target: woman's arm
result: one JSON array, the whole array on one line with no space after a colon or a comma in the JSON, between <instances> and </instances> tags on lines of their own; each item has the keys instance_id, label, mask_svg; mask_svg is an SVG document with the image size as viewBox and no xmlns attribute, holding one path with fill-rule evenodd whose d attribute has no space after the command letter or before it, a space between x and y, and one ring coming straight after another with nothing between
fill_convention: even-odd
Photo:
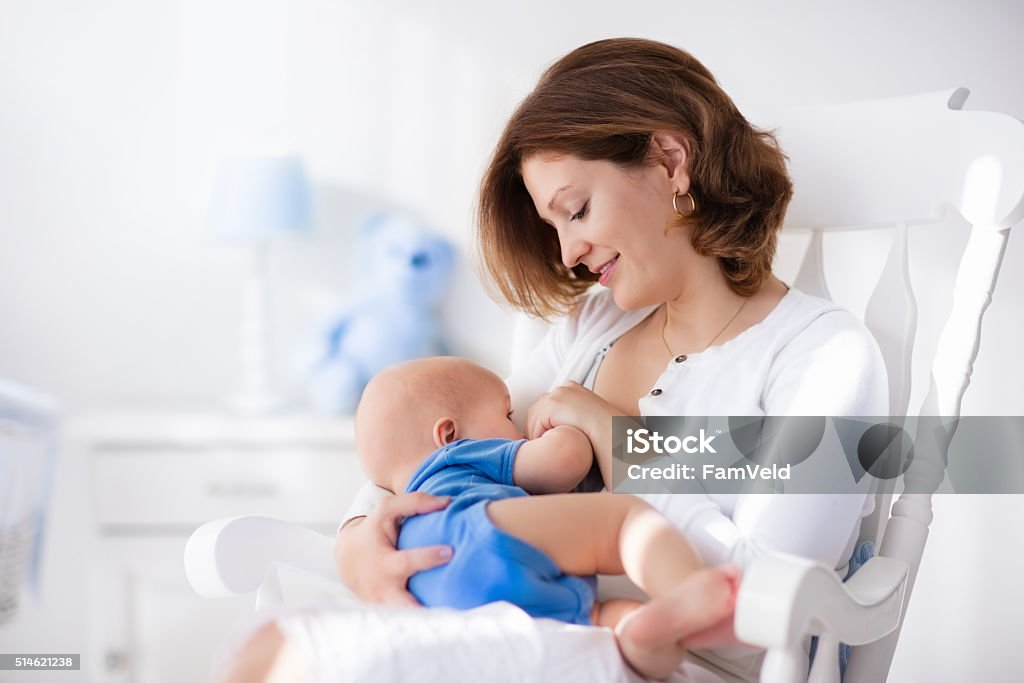
<instances>
[{"instance_id":1,"label":"woman's arm","mask_svg":"<svg viewBox=\"0 0 1024 683\"><path fill-rule=\"evenodd\" d=\"M818 561L830 567L841 566L849 538L864 513L866 494L744 494L739 497L731 518L723 513L719 505L706 496L670 494L648 494L640 496L674 522L698 550L705 563L712 565L731 563L745 568L765 551L783 552Z\"/></svg>"},{"instance_id":2,"label":"woman's arm","mask_svg":"<svg viewBox=\"0 0 1024 683\"><path fill-rule=\"evenodd\" d=\"M641 496L673 521L690 538L708 564L730 562L745 566L766 550L781 551L820 561L833 568L842 562L849 541L864 514L872 507L867 493L813 494L741 494L729 518L707 494ZM768 415L879 416L888 415L888 387L883 360L871 335L848 313L839 311L822 316L781 350L773 364L764 393L764 411Z\"/></svg>"}]
</instances>

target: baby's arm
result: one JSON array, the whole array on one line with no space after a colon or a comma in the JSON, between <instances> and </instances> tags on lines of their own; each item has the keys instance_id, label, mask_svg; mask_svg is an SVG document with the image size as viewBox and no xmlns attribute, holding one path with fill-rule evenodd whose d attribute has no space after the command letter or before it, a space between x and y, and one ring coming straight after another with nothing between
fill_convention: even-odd
<instances>
[{"instance_id":1,"label":"baby's arm","mask_svg":"<svg viewBox=\"0 0 1024 683\"><path fill-rule=\"evenodd\" d=\"M536 439L524 443L518 450L513 468L513 478L516 485L533 494L562 493L570 492L588 474L593 462L593 449L588 437L577 428L567 425L552 428Z\"/></svg>"}]
</instances>

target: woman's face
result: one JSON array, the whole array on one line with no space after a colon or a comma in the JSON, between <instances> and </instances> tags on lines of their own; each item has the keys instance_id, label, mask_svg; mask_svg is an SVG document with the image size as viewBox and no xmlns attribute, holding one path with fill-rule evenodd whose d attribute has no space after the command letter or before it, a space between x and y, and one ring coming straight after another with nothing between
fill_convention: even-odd
<instances>
[{"instance_id":1,"label":"woman's face","mask_svg":"<svg viewBox=\"0 0 1024 683\"><path fill-rule=\"evenodd\" d=\"M582 263L594 273L602 272L599 283L611 289L617 306L628 311L663 302L680 294L689 262L696 257L686 229L665 230L676 220L672 202L673 190L688 186L688 179L676 173L673 178L665 164L646 165L639 169L624 170L610 161L588 161L566 155L534 155L524 160L521 169L525 185L541 218L557 231L563 263L570 268ZM689 206L685 198L680 207Z\"/></svg>"}]
</instances>

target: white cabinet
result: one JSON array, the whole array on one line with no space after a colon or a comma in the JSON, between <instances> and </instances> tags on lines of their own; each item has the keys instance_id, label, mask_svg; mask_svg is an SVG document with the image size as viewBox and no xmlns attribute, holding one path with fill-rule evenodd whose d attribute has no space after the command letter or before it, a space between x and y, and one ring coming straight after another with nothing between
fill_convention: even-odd
<instances>
[{"instance_id":1,"label":"white cabinet","mask_svg":"<svg viewBox=\"0 0 1024 683\"><path fill-rule=\"evenodd\" d=\"M96 652L82 660L93 663L88 680L142 683L175 683L208 680L214 654L229 632L252 612L253 597L209 601L194 594L184 575L183 552L188 537L197 526L212 519L256 513L298 522L331 534L364 480L355 457L351 420L288 416L255 419L196 415L105 415L76 420L70 428L71 437L89 450L99 550L92 608Z\"/></svg>"}]
</instances>

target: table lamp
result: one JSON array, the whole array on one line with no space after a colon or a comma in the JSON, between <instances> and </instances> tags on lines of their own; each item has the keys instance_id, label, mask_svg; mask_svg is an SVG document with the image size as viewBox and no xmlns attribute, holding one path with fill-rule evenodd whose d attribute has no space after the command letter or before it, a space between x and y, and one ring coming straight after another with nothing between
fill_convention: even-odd
<instances>
[{"instance_id":1,"label":"table lamp","mask_svg":"<svg viewBox=\"0 0 1024 683\"><path fill-rule=\"evenodd\" d=\"M229 399L229 406L239 413L258 414L271 412L283 406L284 401L274 390L270 365L270 304L268 251L271 240L301 236L311 231L311 192L301 159L294 156L239 156L225 159L212 195L207 218L219 241L244 245L250 249L252 256L249 280L246 288L239 353L241 385L237 393Z\"/></svg>"}]
</instances>

